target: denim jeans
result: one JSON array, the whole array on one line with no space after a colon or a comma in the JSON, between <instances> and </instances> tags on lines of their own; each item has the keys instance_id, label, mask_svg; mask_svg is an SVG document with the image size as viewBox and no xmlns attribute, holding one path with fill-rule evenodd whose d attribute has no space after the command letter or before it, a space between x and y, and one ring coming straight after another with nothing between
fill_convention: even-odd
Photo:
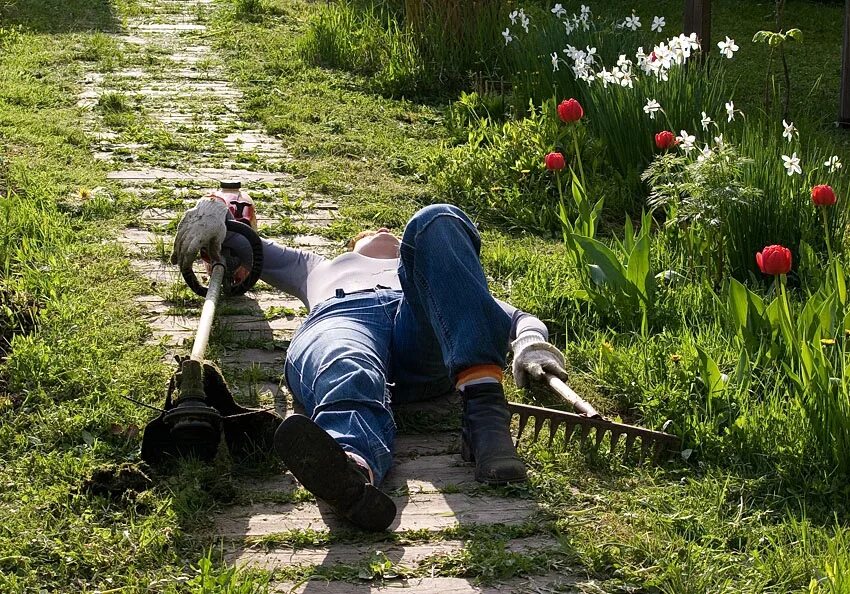
<instances>
[{"instance_id":1,"label":"denim jeans","mask_svg":"<svg viewBox=\"0 0 850 594\"><path fill-rule=\"evenodd\" d=\"M316 306L293 338L286 357L286 380L295 398L303 405L308 415L346 450L364 457L379 483L391 466L395 426L389 401L408 402L440 396L452 390L458 373L476 365L494 364L502 368L505 364L511 319L490 294L479 257L481 239L473 223L460 209L449 205L432 205L419 210L408 223L402 237L398 272L402 291L381 288L332 298Z\"/></svg>"}]
</instances>

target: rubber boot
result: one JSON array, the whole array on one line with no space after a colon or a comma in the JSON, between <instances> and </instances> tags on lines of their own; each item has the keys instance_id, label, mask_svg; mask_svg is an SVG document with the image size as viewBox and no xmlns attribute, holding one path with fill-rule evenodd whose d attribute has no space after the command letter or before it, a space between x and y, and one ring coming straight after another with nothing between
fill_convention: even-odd
<instances>
[{"instance_id":1,"label":"rubber boot","mask_svg":"<svg viewBox=\"0 0 850 594\"><path fill-rule=\"evenodd\" d=\"M274 445L276 453L282 458L290 471L308 491L331 506L336 512L361 529L372 531L385 530L394 521L397 509L393 500L369 482L368 470L357 464L329 434L307 417L295 414L285 419L275 433Z\"/></svg>"},{"instance_id":2,"label":"rubber boot","mask_svg":"<svg viewBox=\"0 0 850 594\"><path fill-rule=\"evenodd\" d=\"M526 466L518 457L510 432L510 415L501 383L486 383L466 387L461 392L463 401L462 438L462 456L464 460L476 463L475 479L480 482L495 485L527 481Z\"/></svg>"}]
</instances>

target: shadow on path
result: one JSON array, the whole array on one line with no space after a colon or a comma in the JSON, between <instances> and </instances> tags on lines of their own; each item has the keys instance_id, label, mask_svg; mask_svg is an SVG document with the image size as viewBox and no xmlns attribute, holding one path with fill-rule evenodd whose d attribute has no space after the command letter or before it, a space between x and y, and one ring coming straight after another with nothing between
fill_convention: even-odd
<instances>
[{"instance_id":1,"label":"shadow on path","mask_svg":"<svg viewBox=\"0 0 850 594\"><path fill-rule=\"evenodd\" d=\"M116 31L120 28L121 22L116 13L116 8L112 0L10 0L0 0L0 24L7 26L21 25L31 31L51 34L90 31L94 30L105 31Z\"/></svg>"}]
</instances>

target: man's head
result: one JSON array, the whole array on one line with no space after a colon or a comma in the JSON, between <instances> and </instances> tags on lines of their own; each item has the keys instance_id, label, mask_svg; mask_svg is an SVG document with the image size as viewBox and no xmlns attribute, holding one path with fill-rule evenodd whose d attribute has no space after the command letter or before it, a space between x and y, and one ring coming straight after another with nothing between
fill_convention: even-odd
<instances>
[{"instance_id":1,"label":"man's head","mask_svg":"<svg viewBox=\"0 0 850 594\"><path fill-rule=\"evenodd\" d=\"M363 231L350 240L347 245L348 249L356 253L373 258L386 259L399 258L400 239L394 235L386 228L383 227L377 230Z\"/></svg>"}]
</instances>

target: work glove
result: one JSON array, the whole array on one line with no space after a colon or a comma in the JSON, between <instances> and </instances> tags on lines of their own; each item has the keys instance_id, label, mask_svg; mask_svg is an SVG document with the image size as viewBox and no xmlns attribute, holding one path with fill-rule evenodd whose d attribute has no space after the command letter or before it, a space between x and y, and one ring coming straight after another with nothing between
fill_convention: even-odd
<instances>
[{"instance_id":1,"label":"work glove","mask_svg":"<svg viewBox=\"0 0 850 594\"><path fill-rule=\"evenodd\" d=\"M211 262L217 262L221 260L221 246L227 234L225 222L230 213L228 207L221 201L214 198L206 197L199 200L196 205L185 213L178 226L171 257L171 264L178 264L181 270L190 269L199 251L204 248Z\"/></svg>"},{"instance_id":2,"label":"work glove","mask_svg":"<svg viewBox=\"0 0 850 594\"><path fill-rule=\"evenodd\" d=\"M565 361L561 351L547 342L542 335L536 332L527 332L522 334L512 343L513 357L512 371L516 385L521 388L526 388L530 386L531 380L542 380L547 373L555 376L563 380L567 380L567 374L565 368Z\"/></svg>"}]
</instances>

